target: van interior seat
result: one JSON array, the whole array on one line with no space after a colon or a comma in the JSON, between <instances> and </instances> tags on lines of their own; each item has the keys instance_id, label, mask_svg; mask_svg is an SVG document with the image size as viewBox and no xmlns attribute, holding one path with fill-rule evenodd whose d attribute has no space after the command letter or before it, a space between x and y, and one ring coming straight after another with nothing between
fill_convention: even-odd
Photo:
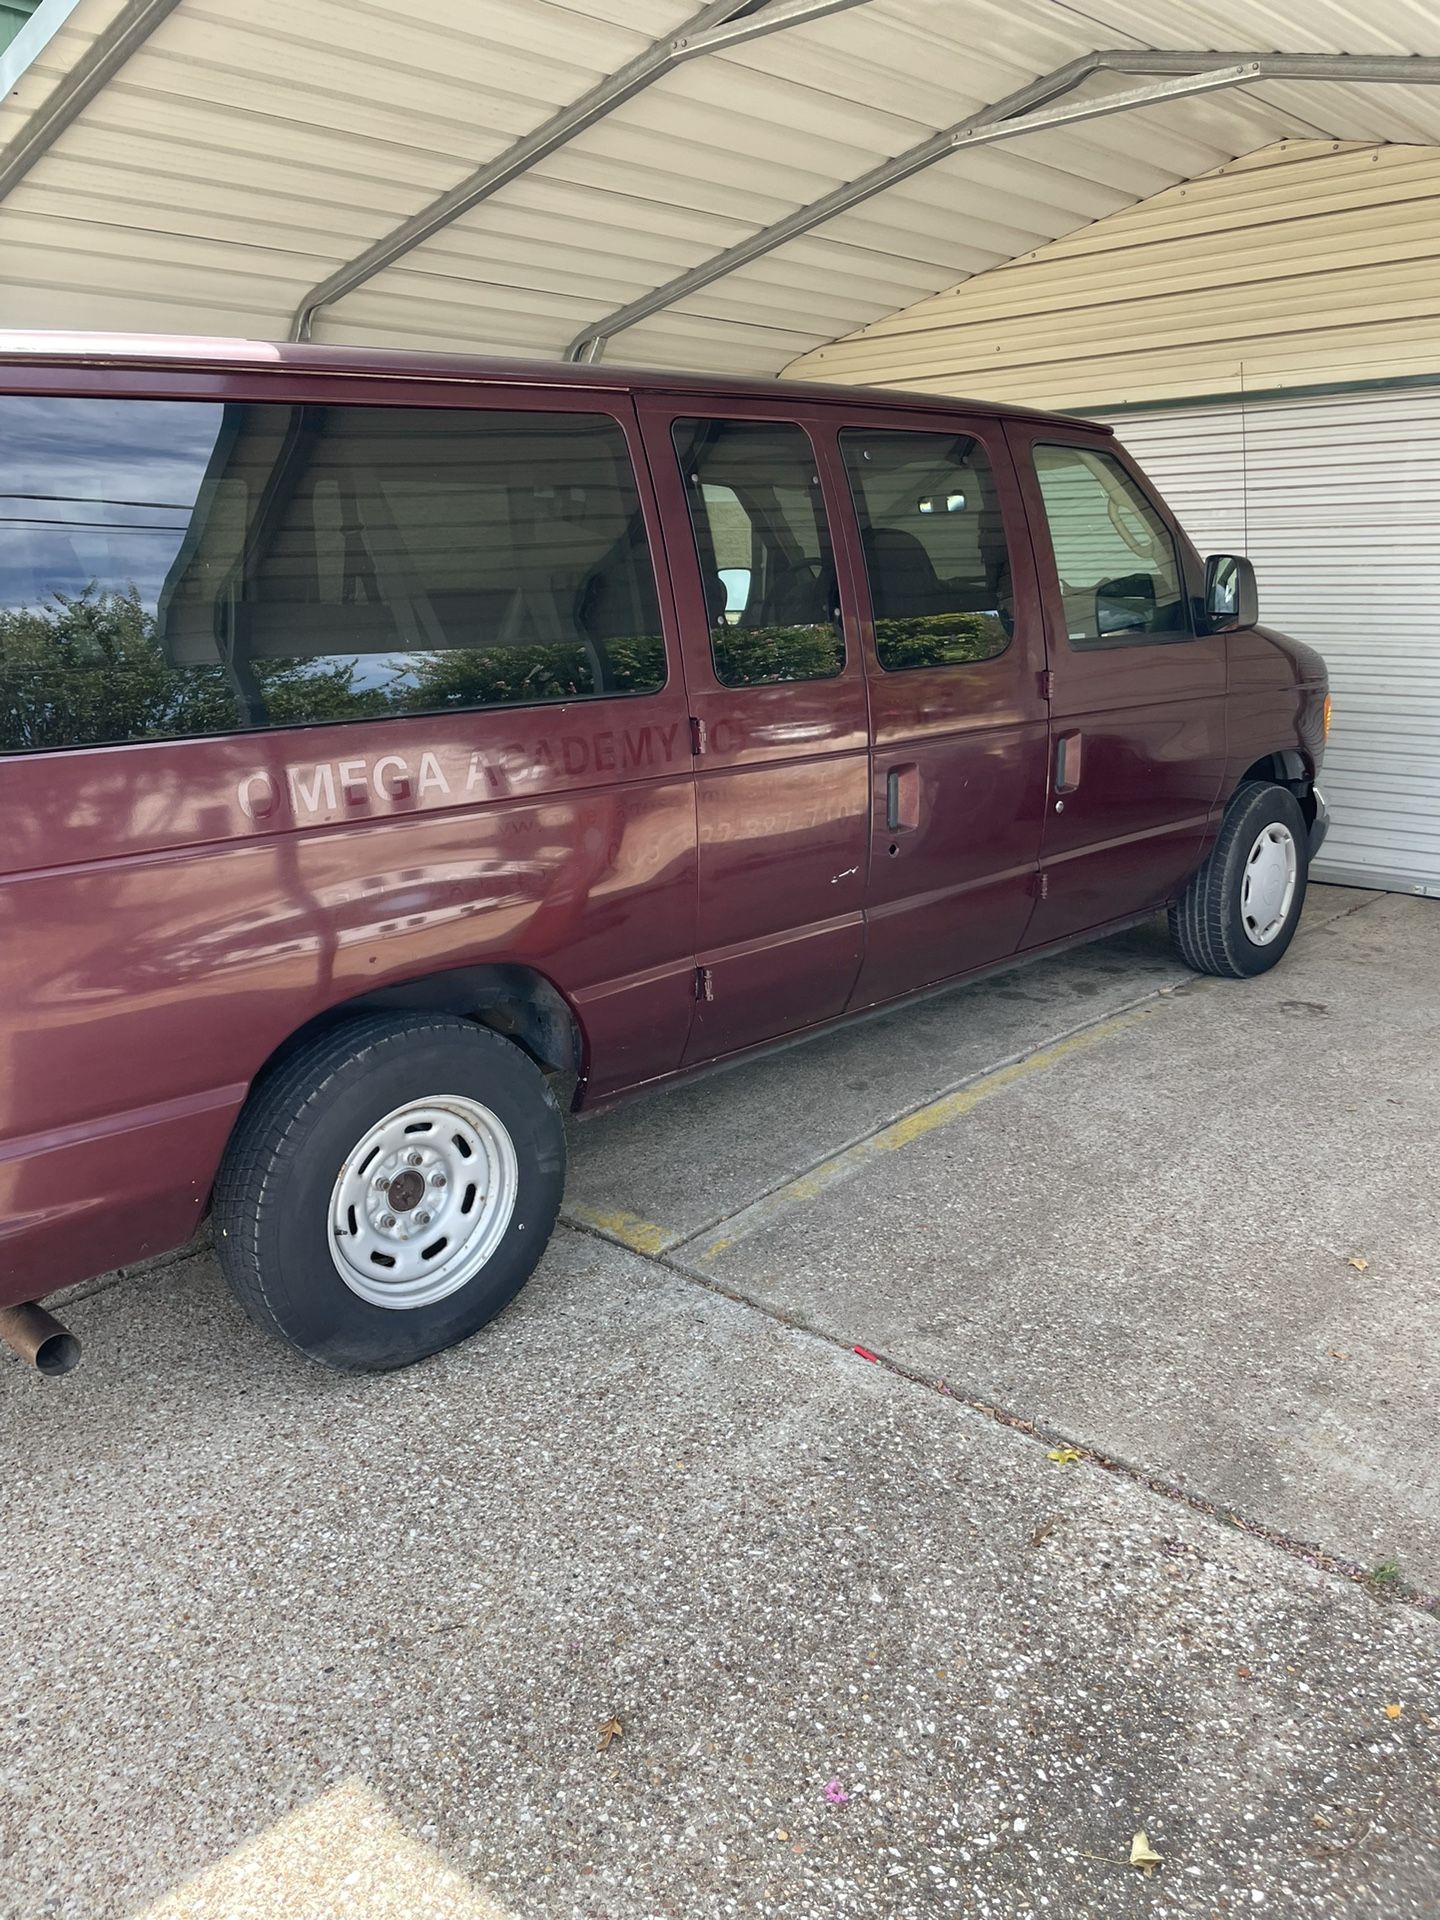
<instances>
[{"instance_id":1,"label":"van interior seat","mask_svg":"<svg viewBox=\"0 0 1440 1920\"><path fill-rule=\"evenodd\" d=\"M867 527L861 533L875 618L913 618L956 610L953 593L942 583L922 542L915 536L899 528Z\"/></svg>"},{"instance_id":2,"label":"van interior seat","mask_svg":"<svg viewBox=\"0 0 1440 1920\"><path fill-rule=\"evenodd\" d=\"M836 586L833 570L822 564L798 560L786 566L777 565L771 576L764 599L753 624L760 626L795 626L825 624L831 620L836 602Z\"/></svg>"}]
</instances>

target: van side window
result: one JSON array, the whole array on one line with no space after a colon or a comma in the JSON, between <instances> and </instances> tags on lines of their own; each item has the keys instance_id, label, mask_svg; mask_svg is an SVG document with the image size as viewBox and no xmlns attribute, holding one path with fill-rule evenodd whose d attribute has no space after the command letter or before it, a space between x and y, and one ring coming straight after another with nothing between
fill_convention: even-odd
<instances>
[{"instance_id":1,"label":"van side window","mask_svg":"<svg viewBox=\"0 0 1440 1920\"><path fill-rule=\"evenodd\" d=\"M832 678L844 669L845 655L829 532L813 450L805 431L790 423L686 419L674 423L673 437L683 476L707 607L712 658L717 680L731 687Z\"/></svg>"},{"instance_id":2,"label":"van side window","mask_svg":"<svg viewBox=\"0 0 1440 1920\"><path fill-rule=\"evenodd\" d=\"M886 671L969 664L995 657L1007 649L1013 629L1011 576L1002 519L989 459L974 437L943 433L846 429L839 435L859 525L874 618L877 658Z\"/></svg>"},{"instance_id":3,"label":"van side window","mask_svg":"<svg viewBox=\"0 0 1440 1920\"><path fill-rule=\"evenodd\" d=\"M665 658L652 565L625 437L616 421L598 415L7 396L0 405L0 751L12 752L653 692L665 683Z\"/></svg>"},{"instance_id":4,"label":"van side window","mask_svg":"<svg viewBox=\"0 0 1440 1920\"><path fill-rule=\"evenodd\" d=\"M1076 648L1106 648L1190 637L1188 611L1176 546L1168 528L1115 455L1077 446L1035 445L1034 458L1052 543L1069 641Z\"/></svg>"}]
</instances>

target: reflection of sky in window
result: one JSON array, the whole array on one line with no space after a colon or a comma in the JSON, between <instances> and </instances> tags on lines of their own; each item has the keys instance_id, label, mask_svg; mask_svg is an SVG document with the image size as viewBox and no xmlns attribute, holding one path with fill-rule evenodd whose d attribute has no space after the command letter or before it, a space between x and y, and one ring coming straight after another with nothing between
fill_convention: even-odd
<instances>
[{"instance_id":1,"label":"reflection of sky in window","mask_svg":"<svg viewBox=\"0 0 1440 1920\"><path fill-rule=\"evenodd\" d=\"M133 583L151 611L181 543L216 440L223 409L213 403L169 402L138 406L132 401L10 396L0 399L0 609L35 608L59 594L79 595L92 579L112 588Z\"/></svg>"},{"instance_id":2,"label":"reflection of sky in window","mask_svg":"<svg viewBox=\"0 0 1440 1920\"><path fill-rule=\"evenodd\" d=\"M348 661L353 670L351 683L354 688L364 690L378 688L390 691L398 691L416 684L416 658L412 653L398 652L378 655L358 654Z\"/></svg>"}]
</instances>

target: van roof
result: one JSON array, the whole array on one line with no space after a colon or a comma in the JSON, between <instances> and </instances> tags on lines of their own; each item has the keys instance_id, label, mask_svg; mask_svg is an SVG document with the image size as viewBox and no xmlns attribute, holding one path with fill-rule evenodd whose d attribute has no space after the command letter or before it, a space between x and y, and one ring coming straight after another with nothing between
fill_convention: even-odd
<instances>
[{"instance_id":1,"label":"van roof","mask_svg":"<svg viewBox=\"0 0 1440 1920\"><path fill-rule=\"evenodd\" d=\"M60 363L83 366L258 371L286 369L301 373L420 379L473 384L541 384L565 388L688 393L773 398L779 395L834 404L873 402L893 407L942 408L953 406L988 415L1055 422L1068 419L1065 415L996 402L894 389L671 372L623 366L599 366L386 348L363 348L321 343L280 343L230 338L0 330L0 367ZM1075 422L1105 432L1097 421Z\"/></svg>"}]
</instances>

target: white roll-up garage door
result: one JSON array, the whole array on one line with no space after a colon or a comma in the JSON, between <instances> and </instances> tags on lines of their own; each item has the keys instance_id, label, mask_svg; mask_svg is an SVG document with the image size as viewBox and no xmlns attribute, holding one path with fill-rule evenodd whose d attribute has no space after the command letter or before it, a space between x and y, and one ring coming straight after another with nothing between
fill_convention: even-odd
<instances>
[{"instance_id":1,"label":"white roll-up garage door","mask_svg":"<svg viewBox=\"0 0 1440 1920\"><path fill-rule=\"evenodd\" d=\"M1335 718L1322 782L1334 821L1315 878L1440 895L1440 389L1440 385L1106 415L1151 475L1201 550L1248 552L1257 570L1262 620L1316 646L1328 660Z\"/></svg>"}]
</instances>

